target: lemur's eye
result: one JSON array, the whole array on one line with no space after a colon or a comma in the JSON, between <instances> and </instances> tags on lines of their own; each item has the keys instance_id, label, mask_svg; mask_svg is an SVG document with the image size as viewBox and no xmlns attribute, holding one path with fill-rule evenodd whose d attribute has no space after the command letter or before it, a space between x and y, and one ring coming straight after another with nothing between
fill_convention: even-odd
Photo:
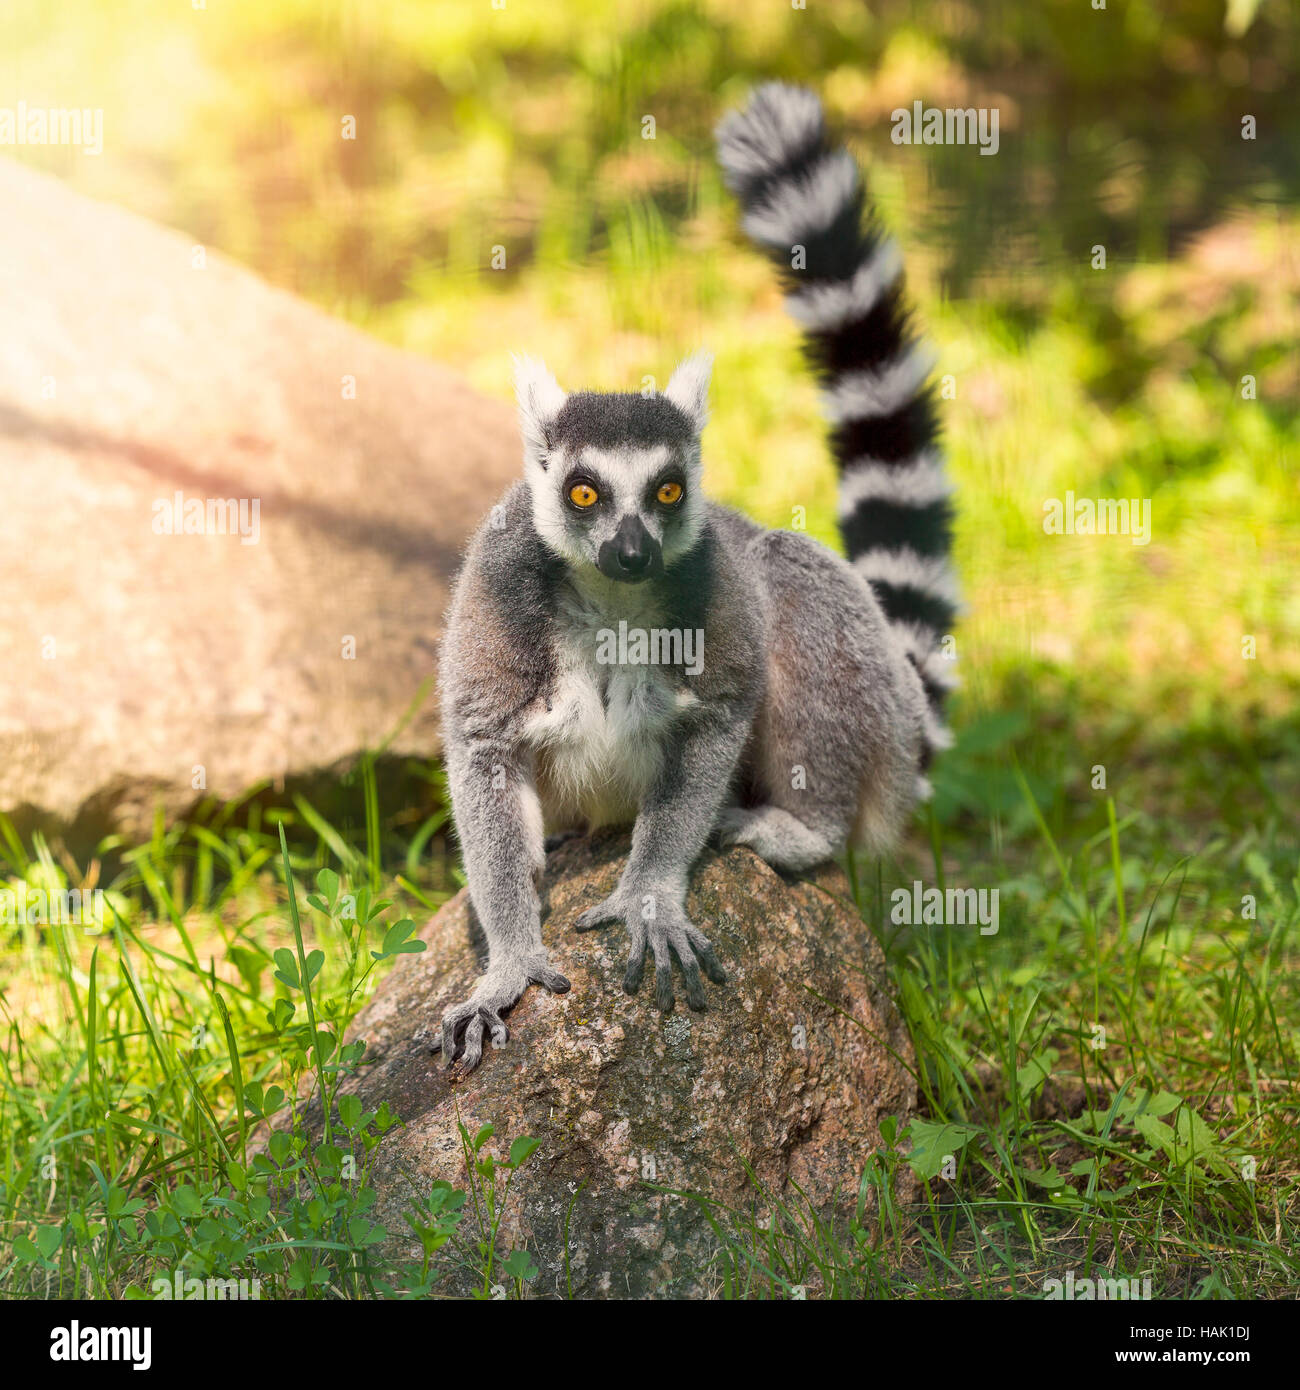
<instances>
[{"instance_id":1,"label":"lemur's eye","mask_svg":"<svg viewBox=\"0 0 1300 1390\"><path fill-rule=\"evenodd\" d=\"M568 494L570 501L579 508L588 508L595 504L598 499L598 494L595 488L586 482L578 482L571 487Z\"/></svg>"},{"instance_id":2,"label":"lemur's eye","mask_svg":"<svg viewBox=\"0 0 1300 1390\"><path fill-rule=\"evenodd\" d=\"M669 481L662 484L658 490L657 497L659 502L666 505L674 504L681 498L683 491L682 486L674 481Z\"/></svg>"}]
</instances>

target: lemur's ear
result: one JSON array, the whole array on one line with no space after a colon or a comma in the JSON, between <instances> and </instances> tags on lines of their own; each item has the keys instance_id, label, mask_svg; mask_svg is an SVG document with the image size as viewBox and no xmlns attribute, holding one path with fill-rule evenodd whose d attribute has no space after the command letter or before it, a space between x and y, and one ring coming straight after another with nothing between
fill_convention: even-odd
<instances>
[{"instance_id":1,"label":"lemur's ear","mask_svg":"<svg viewBox=\"0 0 1300 1390\"><path fill-rule=\"evenodd\" d=\"M702 351L694 354L682 361L672 375L664 393L670 401L685 413L692 422L697 433L702 431L708 419L708 395L713 360L711 354Z\"/></svg>"},{"instance_id":2,"label":"lemur's ear","mask_svg":"<svg viewBox=\"0 0 1300 1390\"><path fill-rule=\"evenodd\" d=\"M565 393L543 362L523 355L515 355L514 360L514 380L519 409L520 424L526 456L537 461L544 467L551 442L550 428L566 399Z\"/></svg>"}]
</instances>

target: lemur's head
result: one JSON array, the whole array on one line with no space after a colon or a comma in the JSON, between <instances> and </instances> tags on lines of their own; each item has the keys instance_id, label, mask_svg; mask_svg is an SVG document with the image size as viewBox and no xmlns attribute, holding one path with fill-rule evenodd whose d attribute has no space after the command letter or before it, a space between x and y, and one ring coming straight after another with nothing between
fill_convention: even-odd
<instances>
[{"instance_id":1,"label":"lemur's head","mask_svg":"<svg viewBox=\"0 0 1300 1390\"><path fill-rule=\"evenodd\" d=\"M684 361L673 374L663 394L577 392L566 394L543 364L527 358L516 359L516 384L524 446L525 477L530 488L534 523L544 542L576 568L593 567L610 580L636 584L660 575L695 545L703 522L703 500L700 490L700 434L707 419L711 357L700 353Z\"/></svg>"}]
</instances>

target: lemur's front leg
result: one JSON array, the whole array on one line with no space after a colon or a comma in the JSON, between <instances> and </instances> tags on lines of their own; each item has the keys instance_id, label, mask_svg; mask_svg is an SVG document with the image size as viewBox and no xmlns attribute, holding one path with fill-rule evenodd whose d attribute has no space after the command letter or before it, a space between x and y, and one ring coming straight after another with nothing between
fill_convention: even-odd
<instances>
[{"instance_id":1,"label":"lemur's front leg","mask_svg":"<svg viewBox=\"0 0 1300 1390\"><path fill-rule=\"evenodd\" d=\"M531 982L563 994L571 983L551 966L542 942L536 880L544 864L542 819L527 760L520 754L486 739L449 749L447 760L450 789L471 899L490 948L488 968L468 1000L446 1011L434 1049L441 1048L446 1066L451 1066L462 1038L464 1070L472 1070L480 1061L485 1027L497 1047L505 1044L509 1032L500 1015L516 1003Z\"/></svg>"},{"instance_id":2,"label":"lemur's front leg","mask_svg":"<svg viewBox=\"0 0 1300 1390\"><path fill-rule=\"evenodd\" d=\"M750 711L728 703L713 704L708 721L678 731L665 752L660 774L642 805L634 827L630 858L615 892L579 917L576 930L588 931L622 920L629 929L631 950L623 988L634 994L641 984L647 947L655 957L656 1007L667 1012L674 1004L671 959L675 955L684 977L687 1002L695 1010L706 1009L700 965L715 983L725 983L726 976L707 937L686 918L685 899L690 869L704 847L726 795L749 731Z\"/></svg>"}]
</instances>

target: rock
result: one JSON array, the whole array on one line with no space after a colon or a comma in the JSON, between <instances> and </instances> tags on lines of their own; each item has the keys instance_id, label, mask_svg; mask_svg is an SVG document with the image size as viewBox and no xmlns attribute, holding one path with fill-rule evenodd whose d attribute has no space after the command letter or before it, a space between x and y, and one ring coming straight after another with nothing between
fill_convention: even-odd
<instances>
[{"instance_id":1,"label":"rock","mask_svg":"<svg viewBox=\"0 0 1300 1390\"><path fill-rule=\"evenodd\" d=\"M444 907L422 932L429 951L402 959L357 1019L350 1034L368 1041L366 1065L348 1084L370 1109L386 1101L405 1123L379 1145L373 1179L391 1258L419 1258L402 1214L412 1194L438 1178L466 1185L457 1116L473 1134L486 1122L496 1127L489 1147L501 1157L520 1135L538 1138L542 1146L515 1178L502 1240L511 1249L526 1244L540 1268L531 1293L593 1297L702 1296L702 1277L716 1243L699 1205L646 1185L703 1193L734 1208L758 1200L742 1166L747 1162L769 1193L792 1200L794 1182L825 1212L847 1210L885 1115L904 1118L915 1105L911 1045L888 992L882 951L854 909L841 871L825 869L817 882L786 882L746 849L706 854L694 875L688 910L712 939L731 980L723 987L708 985L710 1012L677 1011L664 1017L651 1009L649 985L633 998L621 990L627 942L622 928L579 936L571 927L577 914L611 891L626 858L627 838L608 833L564 845L548 857L542 930L553 962L573 983L565 997L531 988L509 1018L510 1040L465 1077L446 1073L429 1048L444 1007L465 998L482 966L470 938L480 939L464 891Z\"/></svg>"},{"instance_id":2,"label":"rock","mask_svg":"<svg viewBox=\"0 0 1300 1390\"><path fill-rule=\"evenodd\" d=\"M6 613L0 638L0 810L94 834L147 827L155 803L178 813L206 794L229 799L259 780L315 773L387 738L430 678L449 583L465 538L520 470L520 449L510 407L481 398L443 367L385 346L206 251L199 269L192 239L75 194L50 177L0 159L0 269L0 466L9 484L0 514L0 601ZM156 534L155 519L178 492L189 501L244 500L248 531L258 502L257 543L230 534ZM436 711L431 691L389 749L395 754L436 752Z\"/></svg>"}]
</instances>

